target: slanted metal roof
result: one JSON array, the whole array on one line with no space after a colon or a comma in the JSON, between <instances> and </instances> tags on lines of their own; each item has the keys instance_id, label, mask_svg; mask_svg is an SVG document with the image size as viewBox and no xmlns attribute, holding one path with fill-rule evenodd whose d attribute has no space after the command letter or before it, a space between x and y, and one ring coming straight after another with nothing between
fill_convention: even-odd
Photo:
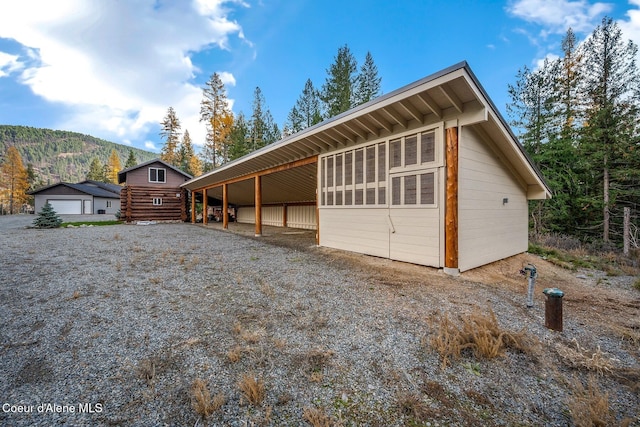
<instances>
[{"instance_id":1,"label":"slanted metal roof","mask_svg":"<svg viewBox=\"0 0 640 427\"><path fill-rule=\"evenodd\" d=\"M60 186L68 187L80 192L96 197L118 199L120 198L120 191L123 187L112 184L109 184L109 189L104 186L100 186L89 184L93 181L85 181L81 183L73 183L61 182L39 188L28 193L28 194L35 195L44 191Z\"/></svg>"},{"instance_id":2,"label":"slanted metal roof","mask_svg":"<svg viewBox=\"0 0 640 427\"><path fill-rule=\"evenodd\" d=\"M419 128L430 124L456 120L458 125L478 125L495 143L505 158L519 174L528 187L528 197L532 199L550 197L551 193L540 172L533 164L501 115L482 87L466 62L461 62L306 129L226 164L206 174L186 182L182 186L192 191L215 186L244 177L248 177L274 167L339 149L381 139L399 133ZM315 165L306 165L296 172L288 172L291 176L270 177L265 179L273 180L272 184L283 187L293 199L304 197L315 201L316 176ZM276 191L263 184L263 203L274 203L270 199L277 200ZM252 203L249 193L241 196L230 189L230 194ZM207 193L214 195L221 191L210 189Z\"/></svg>"}]
</instances>

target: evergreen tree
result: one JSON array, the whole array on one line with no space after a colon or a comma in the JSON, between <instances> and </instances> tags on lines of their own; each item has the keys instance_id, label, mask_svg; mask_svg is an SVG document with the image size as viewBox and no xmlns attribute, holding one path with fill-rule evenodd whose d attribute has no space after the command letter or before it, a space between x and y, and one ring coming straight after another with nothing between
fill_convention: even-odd
<instances>
[{"instance_id":1,"label":"evergreen tree","mask_svg":"<svg viewBox=\"0 0 640 427\"><path fill-rule=\"evenodd\" d=\"M249 126L243 113L241 111L238 115L234 123L229 136L230 143L229 150L230 161L236 159L248 154L251 150L249 143Z\"/></svg>"},{"instance_id":2,"label":"evergreen tree","mask_svg":"<svg viewBox=\"0 0 640 427\"><path fill-rule=\"evenodd\" d=\"M266 106L266 102L263 94L260 88L256 87L254 94L254 98L252 106L252 113L249 124L249 147L252 152L269 144L279 140L281 136L277 125L273 119L270 111Z\"/></svg>"},{"instance_id":3,"label":"evergreen tree","mask_svg":"<svg viewBox=\"0 0 640 427\"><path fill-rule=\"evenodd\" d=\"M94 157L91 162L88 174L86 175L86 179L96 181L103 182L107 181L104 167L98 158Z\"/></svg>"},{"instance_id":4,"label":"evergreen tree","mask_svg":"<svg viewBox=\"0 0 640 427\"><path fill-rule=\"evenodd\" d=\"M377 67L370 52L367 52L366 57L356 81L355 102L356 105L363 104L379 96L381 91L381 79L378 75Z\"/></svg>"},{"instance_id":5,"label":"evergreen tree","mask_svg":"<svg viewBox=\"0 0 640 427\"><path fill-rule=\"evenodd\" d=\"M178 166L178 153L180 138L180 134L181 124L173 108L169 107L166 115L161 123L161 130L160 135L166 140L162 148L160 158L164 161L174 166Z\"/></svg>"},{"instance_id":6,"label":"evergreen tree","mask_svg":"<svg viewBox=\"0 0 640 427\"><path fill-rule=\"evenodd\" d=\"M118 174L122 168L119 155L115 149L113 149L108 160L107 167L108 165L108 173L107 178L109 182L116 184L118 183Z\"/></svg>"},{"instance_id":7,"label":"evergreen tree","mask_svg":"<svg viewBox=\"0 0 640 427\"><path fill-rule=\"evenodd\" d=\"M2 182L9 199L9 212L13 214L18 212L22 204L27 202L27 197L26 192L29 187L27 171L23 163L21 155L15 146L10 146L7 150L5 157L0 167L0 182Z\"/></svg>"},{"instance_id":8,"label":"evergreen tree","mask_svg":"<svg viewBox=\"0 0 640 427\"><path fill-rule=\"evenodd\" d=\"M321 106L321 102L319 93L314 87L311 79L308 79L305 84L303 91L288 116L288 123L292 133L298 132L306 128L314 125L322 121Z\"/></svg>"},{"instance_id":9,"label":"evergreen tree","mask_svg":"<svg viewBox=\"0 0 640 427\"><path fill-rule=\"evenodd\" d=\"M211 164L213 168L228 161L228 135L233 124L233 115L231 111L223 82L218 74L214 73L207 82L203 90L203 98L201 102L200 121L205 122L207 130L206 139L203 152L207 163Z\"/></svg>"},{"instance_id":10,"label":"evergreen tree","mask_svg":"<svg viewBox=\"0 0 640 427\"><path fill-rule=\"evenodd\" d=\"M338 51L333 63L327 71L328 76L322 88L321 98L325 106L325 117L330 118L348 110L355 105L354 94L357 77L357 63L348 46L344 44Z\"/></svg>"},{"instance_id":11,"label":"evergreen tree","mask_svg":"<svg viewBox=\"0 0 640 427\"><path fill-rule=\"evenodd\" d=\"M33 225L37 228L58 228L62 224L62 220L57 214L54 210L52 206L47 202L39 213L37 218L33 221Z\"/></svg>"},{"instance_id":12,"label":"evergreen tree","mask_svg":"<svg viewBox=\"0 0 640 427\"><path fill-rule=\"evenodd\" d=\"M188 130L185 130L179 152L179 168L185 172L195 177L201 175L202 171L201 168L200 161L194 152L193 146Z\"/></svg>"},{"instance_id":13,"label":"evergreen tree","mask_svg":"<svg viewBox=\"0 0 640 427\"><path fill-rule=\"evenodd\" d=\"M128 156L128 157L125 164L125 169L127 169L131 167L136 166L138 162L136 158L135 154L132 149L129 149Z\"/></svg>"},{"instance_id":14,"label":"evergreen tree","mask_svg":"<svg viewBox=\"0 0 640 427\"><path fill-rule=\"evenodd\" d=\"M613 20L606 17L584 44L584 51L586 66L584 70L584 91L588 103L586 123L582 145L583 152L591 159L593 170L601 170L600 182L601 194L594 194L593 203L602 206L602 236L604 243L610 240L610 229L611 213L624 188L626 171L636 174L640 164L628 164L633 159L627 153L636 149L638 110L640 95L638 84L640 79L635 62L637 47L632 41L624 42L621 30Z\"/></svg>"}]
</instances>

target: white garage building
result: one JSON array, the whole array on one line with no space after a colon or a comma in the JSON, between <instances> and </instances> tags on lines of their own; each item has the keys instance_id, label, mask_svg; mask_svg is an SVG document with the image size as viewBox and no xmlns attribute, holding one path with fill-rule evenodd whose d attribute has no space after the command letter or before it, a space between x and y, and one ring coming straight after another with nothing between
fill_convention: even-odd
<instances>
[{"instance_id":1,"label":"white garage building","mask_svg":"<svg viewBox=\"0 0 640 427\"><path fill-rule=\"evenodd\" d=\"M35 212L40 212L43 206L48 202L57 214L114 214L120 210L120 194L121 186L113 184L89 180L79 183L70 183L62 182L37 189L29 193L34 196Z\"/></svg>"}]
</instances>

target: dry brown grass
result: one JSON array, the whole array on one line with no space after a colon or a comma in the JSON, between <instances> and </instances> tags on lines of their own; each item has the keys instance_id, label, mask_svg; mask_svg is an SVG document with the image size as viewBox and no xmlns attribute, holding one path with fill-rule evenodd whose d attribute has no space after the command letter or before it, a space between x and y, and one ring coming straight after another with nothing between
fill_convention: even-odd
<instances>
[{"instance_id":1,"label":"dry brown grass","mask_svg":"<svg viewBox=\"0 0 640 427\"><path fill-rule=\"evenodd\" d=\"M227 354L227 358L231 363L235 363L239 361L241 359L244 349L240 346L235 346L235 347L228 351Z\"/></svg>"},{"instance_id":2,"label":"dry brown grass","mask_svg":"<svg viewBox=\"0 0 640 427\"><path fill-rule=\"evenodd\" d=\"M567 398L566 403L569 409L574 424L578 427L589 427L593 426L602 427L615 425L615 418L609 406L609 400L608 393L603 393L600 389L595 378L591 376L588 381L586 388L579 379L574 379L572 383L573 389L573 393Z\"/></svg>"},{"instance_id":3,"label":"dry brown grass","mask_svg":"<svg viewBox=\"0 0 640 427\"><path fill-rule=\"evenodd\" d=\"M313 427L331 427L333 424L332 419L321 409L313 407L307 407L303 409L303 419Z\"/></svg>"},{"instance_id":4,"label":"dry brown grass","mask_svg":"<svg viewBox=\"0 0 640 427\"><path fill-rule=\"evenodd\" d=\"M211 394L205 382L199 378L193 381L191 388L191 400L193 409L204 418L208 417L223 406L226 399L222 394L217 394L215 397L211 398Z\"/></svg>"},{"instance_id":5,"label":"dry brown grass","mask_svg":"<svg viewBox=\"0 0 640 427\"><path fill-rule=\"evenodd\" d=\"M264 383L262 379L258 378L253 375L249 374L243 374L241 378L238 383L238 386L243 396L247 401L255 406L259 406L262 402L266 395Z\"/></svg>"},{"instance_id":6,"label":"dry brown grass","mask_svg":"<svg viewBox=\"0 0 640 427\"><path fill-rule=\"evenodd\" d=\"M610 374L613 372L615 359L607 357L607 353L601 351L599 345L595 351L590 351L580 346L575 338L573 342L577 348L572 348L560 343L556 344L556 350L566 364L576 369L583 369L596 372L600 375L604 375L606 373Z\"/></svg>"},{"instance_id":7,"label":"dry brown grass","mask_svg":"<svg viewBox=\"0 0 640 427\"><path fill-rule=\"evenodd\" d=\"M430 327L433 332L430 341L431 346L439 353L442 359L442 369L446 368L450 363L452 359L458 359L464 350L469 349L476 357L490 359L504 355L506 349L510 348L526 352L530 350L531 346L524 332L516 333L502 330L499 325L495 314L490 308L488 313L484 314L477 311L467 316L461 318L459 323L452 322L446 313L442 316L438 313L429 320Z\"/></svg>"},{"instance_id":8,"label":"dry brown grass","mask_svg":"<svg viewBox=\"0 0 640 427\"><path fill-rule=\"evenodd\" d=\"M416 422L420 425L435 415L437 411L432 410L421 398L418 394L402 393L397 398L397 405L400 412L414 422L413 426Z\"/></svg>"}]
</instances>

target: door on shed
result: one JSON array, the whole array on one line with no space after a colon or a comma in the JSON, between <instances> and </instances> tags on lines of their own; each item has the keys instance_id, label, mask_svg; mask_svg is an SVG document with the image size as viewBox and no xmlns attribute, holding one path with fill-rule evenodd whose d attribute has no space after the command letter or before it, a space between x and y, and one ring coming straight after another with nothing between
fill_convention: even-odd
<instances>
[{"instance_id":1,"label":"door on shed","mask_svg":"<svg viewBox=\"0 0 640 427\"><path fill-rule=\"evenodd\" d=\"M438 142L437 132L434 130L410 135L390 141L389 169L390 173L389 228L389 250L391 259L431 266L440 267L440 245L442 233L442 226L437 194L439 172L436 146Z\"/></svg>"},{"instance_id":2,"label":"door on shed","mask_svg":"<svg viewBox=\"0 0 640 427\"><path fill-rule=\"evenodd\" d=\"M84 200L83 202L84 204L83 209L83 213L86 214L91 214L93 213L92 208L92 201L90 200Z\"/></svg>"},{"instance_id":3,"label":"door on shed","mask_svg":"<svg viewBox=\"0 0 640 427\"><path fill-rule=\"evenodd\" d=\"M52 207L54 211L58 214L82 214L82 200L48 200L48 202Z\"/></svg>"}]
</instances>

